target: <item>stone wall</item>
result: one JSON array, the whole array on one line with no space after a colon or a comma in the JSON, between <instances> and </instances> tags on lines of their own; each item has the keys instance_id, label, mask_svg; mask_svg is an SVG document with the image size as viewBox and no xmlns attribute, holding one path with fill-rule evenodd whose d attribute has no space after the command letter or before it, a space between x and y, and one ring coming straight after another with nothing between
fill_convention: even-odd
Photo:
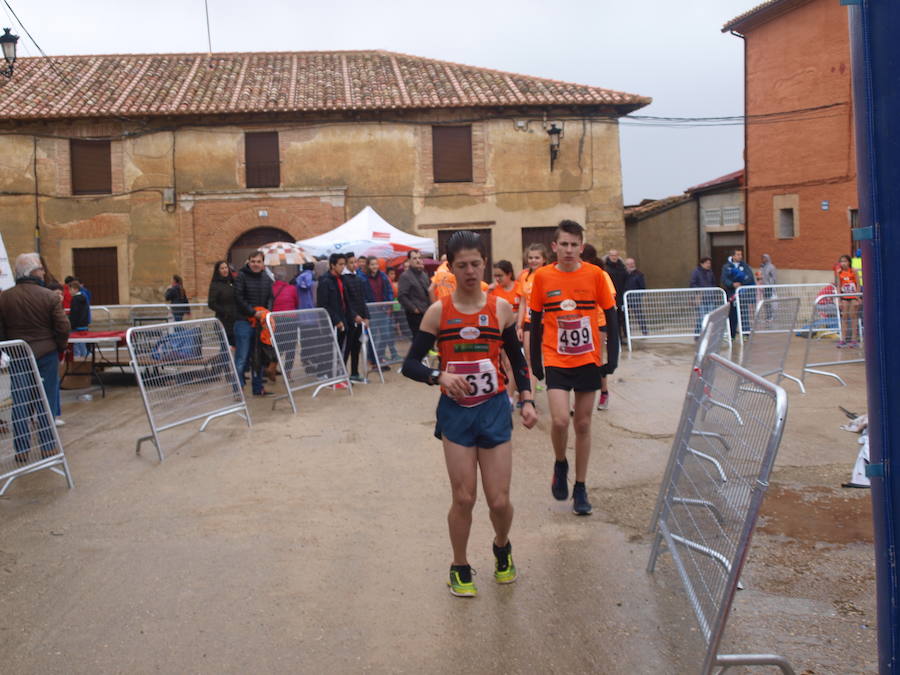
<instances>
[{"instance_id":1,"label":"stone wall","mask_svg":"<svg viewBox=\"0 0 900 675\"><path fill-rule=\"evenodd\" d=\"M249 117L238 123L212 119L184 122L163 120L142 128L118 122L55 122L7 128L0 140L0 206L4 214L2 230L10 256L34 248L35 224L39 222L41 249L56 277L72 274L73 248L114 245L119 252L120 303L159 301L173 274L182 274L190 298L204 298L212 263L225 255L239 235L258 226L280 228L299 239L331 230L369 204L396 227L437 239L437 230L473 226L491 228L494 257L520 261L522 227L548 227L567 217L587 225L589 240L601 250L624 247L618 125L614 119L564 119L559 157L550 171L549 140L541 117L485 118L483 111L424 111L402 117L363 120L269 121ZM469 183L433 183L431 124L471 122L473 129L473 181ZM69 138L111 137L112 195L71 195ZM279 131L281 187L268 189L246 189L243 134L247 131Z\"/></svg>"}]
</instances>

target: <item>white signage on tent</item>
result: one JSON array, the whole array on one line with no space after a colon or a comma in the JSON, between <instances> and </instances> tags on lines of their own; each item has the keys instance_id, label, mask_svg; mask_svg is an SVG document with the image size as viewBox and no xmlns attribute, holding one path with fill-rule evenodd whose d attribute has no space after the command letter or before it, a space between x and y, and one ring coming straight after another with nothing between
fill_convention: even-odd
<instances>
[{"instance_id":1,"label":"white signage on tent","mask_svg":"<svg viewBox=\"0 0 900 675\"><path fill-rule=\"evenodd\" d=\"M330 231L314 237L296 242L304 250L316 256L326 256L332 253L351 251L358 255L382 257L393 257L411 249L417 249L428 255L433 255L436 249L434 241L430 238L413 235L396 228L385 220L370 206L367 206L344 224Z\"/></svg>"},{"instance_id":2,"label":"white signage on tent","mask_svg":"<svg viewBox=\"0 0 900 675\"><path fill-rule=\"evenodd\" d=\"M2 238L2 234L0 234L0 290L5 290L14 286L15 284L15 279L10 264L4 243Z\"/></svg>"}]
</instances>

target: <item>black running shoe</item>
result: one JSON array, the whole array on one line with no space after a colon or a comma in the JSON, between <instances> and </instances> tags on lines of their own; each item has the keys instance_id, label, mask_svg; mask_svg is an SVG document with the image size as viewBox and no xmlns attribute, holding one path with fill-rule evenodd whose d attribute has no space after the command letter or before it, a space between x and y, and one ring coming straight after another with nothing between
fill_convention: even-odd
<instances>
[{"instance_id":1,"label":"black running shoe","mask_svg":"<svg viewBox=\"0 0 900 675\"><path fill-rule=\"evenodd\" d=\"M551 490L554 498L560 501L566 500L569 494L567 481L568 465L567 460L555 461Z\"/></svg>"},{"instance_id":2,"label":"black running shoe","mask_svg":"<svg viewBox=\"0 0 900 675\"><path fill-rule=\"evenodd\" d=\"M577 515L584 516L592 514L592 506L588 500L586 488L584 483L576 482L573 488L573 512Z\"/></svg>"}]
</instances>

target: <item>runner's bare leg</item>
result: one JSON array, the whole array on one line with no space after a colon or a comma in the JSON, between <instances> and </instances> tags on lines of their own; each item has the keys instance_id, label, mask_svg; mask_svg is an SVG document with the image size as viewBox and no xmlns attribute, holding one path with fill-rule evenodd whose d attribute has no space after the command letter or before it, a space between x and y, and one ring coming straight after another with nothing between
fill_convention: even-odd
<instances>
[{"instance_id":1,"label":"runner's bare leg","mask_svg":"<svg viewBox=\"0 0 900 675\"><path fill-rule=\"evenodd\" d=\"M591 423L594 404L596 397L596 392L574 392L574 417L573 424L575 432L575 482L585 482L591 450Z\"/></svg>"},{"instance_id":2,"label":"runner's bare leg","mask_svg":"<svg viewBox=\"0 0 900 675\"><path fill-rule=\"evenodd\" d=\"M449 534L453 553L453 565L467 565L466 549L472 522L472 513L477 493L477 471L478 457L476 448L462 446L443 439L444 454L452 493L452 502L448 515Z\"/></svg>"},{"instance_id":3,"label":"runner's bare leg","mask_svg":"<svg viewBox=\"0 0 900 675\"><path fill-rule=\"evenodd\" d=\"M551 418L551 440L557 462L566 459L566 449L568 438L568 432L570 419L569 392L561 389L547 389Z\"/></svg>"},{"instance_id":4,"label":"runner's bare leg","mask_svg":"<svg viewBox=\"0 0 900 675\"><path fill-rule=\"evenodd\" d=\"M510 441L491 448L478 450L478 462L481 472L482 484L490 513L490 518L495 531L494 543L499 547L506 545L513 518L513 509L510 499L510 488L512 465L512 450Z\"/></svg>"}]
</instances>

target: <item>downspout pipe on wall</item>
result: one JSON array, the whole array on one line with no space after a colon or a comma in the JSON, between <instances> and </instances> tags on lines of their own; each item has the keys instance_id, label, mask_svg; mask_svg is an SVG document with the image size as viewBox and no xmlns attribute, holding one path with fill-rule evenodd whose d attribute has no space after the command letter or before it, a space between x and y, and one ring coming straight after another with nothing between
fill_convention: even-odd
<instances>
[{"instance_id":1,"label":"downspout pipe on wall","mask_svg":"<svg viewBox=\"0 0 900 675\"><path fill-rule=\"evenodd\" d=\"M744 35L736 31L732 30L730 34L741 39L743 43L744 83L744 114L743 127L744 143L743 150L744 178L743 182L744 204L744 260L749 262L750 258L749 252L750 206L748 185L749 187L749 175L747 158L748 138L748 128L747 124L748 116L748 103L747 99L748 79L747 48L747 43Z\"/></svg>"},{"instance_id":2,"label":"downspout pipe on wall","mask_svg":"<svg viewBox=\"0 0 900 675\"><path fill-rule=\"evenodd\" d=\"M871 483L875 547L879 668L881 675L900 674L900 576L897 558L900 541L900 386L900 350L896 349L896 340L900 332L900 296L896 293L895 262L900 256L900 148L900 131L895 123L900 116L900 87L896 86L896 65L900 60L900 45L896 38L896 26L900 25L900 4L893 0L841 0L842 4L848 3L856 138L860 226L854 232L854 239L861 245L863 258L866 365L869 423L870 464L867 470Z\"/></svg>"}]
</instances>

